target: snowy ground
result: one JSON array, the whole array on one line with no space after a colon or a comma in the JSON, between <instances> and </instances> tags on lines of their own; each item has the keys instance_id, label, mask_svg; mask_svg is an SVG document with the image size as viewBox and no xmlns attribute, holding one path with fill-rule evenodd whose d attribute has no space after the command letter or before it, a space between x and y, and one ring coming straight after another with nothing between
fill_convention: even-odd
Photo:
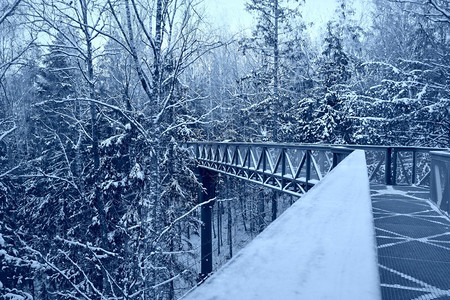
<instances>
[{"instance_id":1,"label":"snowy ground","mask_svg":"<svg viewBox=\"0 0 450 300\"><path fill-rule=\"evenodd\" d=\"M245 248L200 286L187 295L184 299L317 299L381 299L374 230L366 165L363 151L355 151L306 195L283 214Z\"/></svg>"}]
</instances>

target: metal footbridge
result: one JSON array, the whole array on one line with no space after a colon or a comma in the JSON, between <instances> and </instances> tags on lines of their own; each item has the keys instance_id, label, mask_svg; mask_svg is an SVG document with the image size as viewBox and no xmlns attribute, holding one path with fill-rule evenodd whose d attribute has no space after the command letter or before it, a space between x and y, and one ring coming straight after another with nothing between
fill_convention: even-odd
<instances>
[{"instance_id":1,"label":"metal footbridge","mask_svg":"<svg viewBox=\"0 0 450 300\"><path fill-rule=\"evenodd\" d=\"M186 144L194 154L198 162L198 174L204 188L200 195L200 201L205 203L201 209L202 227L201 231L202 247L201 277L206 279L212 271L212 240L211 217L214 202L217 173L230 176L266 187L291 196L302 197L354 150L365 150L368 177L370 184L374 227L376 239L381 292L383 299L450 299L450 222L448 217L450 201L450 154L442 149L418 147L339 145L318 145L266 143L228 143L194 142ZM345 189L353 189L350 183Z\"/></svg>"}]
</instances>

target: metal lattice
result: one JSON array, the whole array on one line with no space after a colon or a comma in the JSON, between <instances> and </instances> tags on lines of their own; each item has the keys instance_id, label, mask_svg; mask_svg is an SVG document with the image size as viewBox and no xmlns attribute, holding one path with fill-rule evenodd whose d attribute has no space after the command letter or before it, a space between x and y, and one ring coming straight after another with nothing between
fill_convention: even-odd
<instances>
[{"instance_id":1,"label":"metal lattice","mask_svg":"<svg viewBox=\"0 0 450 300\"><path fill-rule=\"evenodd\" d=\"M353 150L331 147L273 144L250 144L228 143L198 143L194 145L200 167L216 172L239 178L296 196L300 196L305 193L320 180L346 155Z\"/></svg>"}]
</instances>

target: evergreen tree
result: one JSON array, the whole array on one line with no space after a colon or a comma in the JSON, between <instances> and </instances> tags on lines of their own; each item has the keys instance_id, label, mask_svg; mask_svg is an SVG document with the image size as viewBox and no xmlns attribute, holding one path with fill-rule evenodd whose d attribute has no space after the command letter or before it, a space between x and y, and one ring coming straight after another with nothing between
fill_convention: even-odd
<instances>
[{"instance_id":1,"label":"evergreen tree","mask_svg":"<svg viewBox=\"0 0 450 300\"><path fill-rule=\"evenodd\" d=\"M300 42L303 29L298 8L288 1L276 0L253 0L247 3L247 10L255 14L257 22L256 27L251 38L246 40L242 41L244 55L250 51L254 53L255 69L246 77L254 82L252 85L257 96L252 101L252 106L255 108L256 116L263 120L260 131L263 139L267 139L277 141L282 128L281 124L285 122L281 118L280 110L285 111L289 109L292 97L291 93L286 93L289 89L287 83L292 75L289 58L292 57L293 49L293 45ZM298 23L296 29L299 34L292 34L293 30L293 26L295 19Z\"/></svg>"},{"instance_id":2,"label":"evergreen tree","mask_svg":"<svg viewBox=\"0 0 450 300\"><path fill-rule=\"evenodd\" d=\"M361 70L364 74L363 88L358 91L357 101L352 104L352 109L355 113L355 120L357 129L356 142L361 143L372 143L412 145L428 145L443 146L448 144L448 114L447 109L449 101L447 96L448 92L444 82L448 81L448 60L445 55L439 54L446 52L449 46L446 40L446 32L440 29L445 25L439 25L413 10L415 6L410 3L389 3L375 2L378 11L382 13L374 21L374 35L367 42L368 55L367 62L363 63Z\"/></svg>"},{"instance_id":3,"label":"evergreen tree","mask_svg":"<svg viewBox=\"0 0 450 300\"><path fill-rule=\"evenodd\" d=\"M324 41L322 55L319 59L320 66L317 71L316 84L312 87L311 96L304 99L302 116L299 121L302 127L306 127L306 131L299 133L303 136L302 140L309 142L344 143L350 142L351 138L351 128L349 119L347 117L347 103L351 90L349 83L351 76L351 71L350 60L344 49L342 41L342 28L337 24L330 21L327 25L327 34Z\"/></svg>"}]
</instances>

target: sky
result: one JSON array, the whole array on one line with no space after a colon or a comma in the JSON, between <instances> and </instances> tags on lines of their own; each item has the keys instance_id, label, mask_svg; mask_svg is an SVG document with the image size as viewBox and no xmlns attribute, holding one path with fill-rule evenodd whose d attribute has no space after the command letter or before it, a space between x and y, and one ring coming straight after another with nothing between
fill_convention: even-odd
<instances>
[{"instance_id":1,"label":"sky","mask_svg":"<svg viewBox=\"0 0 450 300\"><path fill-rule=\"evenodd\" d=\"M210 22L221 29L228 30L233 33L252 29L253 17L245 9L246 0L204 0L205 9L205 13ZM325 27L327 22L333 17L337 4L336 0L306 0L306 3L302 7L302 12L303 18L306 23L315 23L309 30L310 35L314 39L320 36ZM355 0L354 3L355 10L359 16L363 10L363 3L364 3L370 0Z\"/></svg>"}]
</instances>

